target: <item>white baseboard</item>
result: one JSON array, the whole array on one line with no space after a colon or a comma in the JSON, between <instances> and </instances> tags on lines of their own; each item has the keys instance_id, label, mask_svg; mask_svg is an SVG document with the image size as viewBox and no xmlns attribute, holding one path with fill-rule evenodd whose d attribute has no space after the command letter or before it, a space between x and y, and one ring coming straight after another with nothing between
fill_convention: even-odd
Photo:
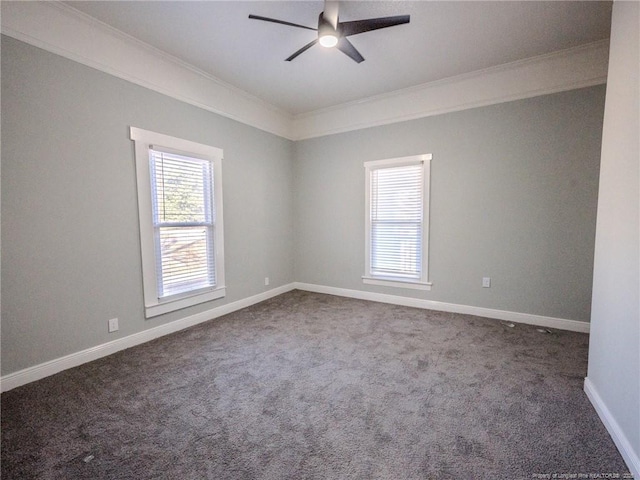
<instances>
[{"instance_id":1,"label":"white baseboard","mask_svg":"<svg viewBox=\"0 0 640 480\"><path fill-rule=\"evenodd\" d=\"M294 284L288 284L253 296L227 304L134 334L71 354L0 377L0 391L4 392L26 384L117 352L216 318L263 301L294 289Z\"/></svg>"},{"instance_id":2,"label":"white baseboard","mask_svg":"<svg viewBox=\"0 0 640 480\"><path fill-rule=\"evenodd\" d=\"M359 299L432 310L466 314L550 328L588 333L591 325L586 322L522 313L442 302L363 291L296 282L294 286L296 289Z\"/></svg>"},{"instance_id":3,"label":"white baseboard","mask_svg":"<svg viewBox=\"0 0 640 480\"><path fill-rule=\"evenodd\" d=\"M630 442L604 402L592 382L586 377L584 383L584 390L621 454L629 469L636 479L640 479L640 461L639 452L635 452Z\"/></svg>"},{"instance_id":4,"label":"white baseboard","mask_svg":"<svg viewBox=\"0 0 640 480\"><path fill-rule=\"evenodd\" d=\"M582 332L589 332L589 324L584 322L476 307L413 298L295 282L197 314L71 354L0 377L0 391L4 392L20 386L109 355L124 349L129 348L244 308L295 289L399 305L442 311L467 314L552 328Z\"/></svg>"}]
</instances>

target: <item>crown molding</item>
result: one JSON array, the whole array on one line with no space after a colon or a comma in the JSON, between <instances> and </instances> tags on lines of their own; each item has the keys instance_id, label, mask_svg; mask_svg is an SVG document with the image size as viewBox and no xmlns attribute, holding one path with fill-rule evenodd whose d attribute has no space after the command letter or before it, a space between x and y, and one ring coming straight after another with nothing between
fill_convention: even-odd
<instances>
[{"instance_id":1,"label":"crown molding","mask_svg":"<svg viewBox=\"0 0 640 480\"><path fill-rule=\"evenodd\" d=\"M351 131L569 90L606 83L609 42L605 40L506 64L294 116L177 58L138 40L59 1L33 2L2 2L2 33L51 52L214 113L291 140L300 140Z\"/></svg>"},{"instance_id":2,"label":"crown molding","mask_svg":"<svg viewBox=\"0 0 640 480\"><path fill-rule=\"evenodd\" d=\"M609 40L603 40L576 47L497 66L360 100L294 116L293 127L293 139L298 140L340 133L452 112L607 83Z\"/></svg>"},{"instance_id":3,"label":"crown molding","mask_svg":"<svg viewBox=\"0 0 640 480\"><path fill-rule=\"evenodd\" d=\"M292 116L270 104L214 77L166 53L128 35L58 1L34 2L2 2L2 33L35 46L104 72L223 116L288 139L292 130Z\"/></svg>"}]
</instances>

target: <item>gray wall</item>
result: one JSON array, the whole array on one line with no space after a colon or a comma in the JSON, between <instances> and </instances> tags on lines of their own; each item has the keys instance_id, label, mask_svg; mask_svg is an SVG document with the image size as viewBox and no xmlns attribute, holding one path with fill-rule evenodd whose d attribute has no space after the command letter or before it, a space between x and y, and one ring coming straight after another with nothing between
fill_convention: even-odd
<instances>
[{"instance_id":1,"label":"gray wall","mask_svg":"<svg viewBox=\"0 0 640 480\"><path fill-rule=\"evenodd\" d=\"M294 281L290 253L293 249L292 180L292 142L172 99L9 38L2 37L2 374L10 373L223 304ZM127 132L130 125L224 148L223 177L227 298L148 320L144 319L133 147ZM107 334L107 320L114 316L120 319L120 330L115 334ZM270 276L271 287L264 287L264 276Z\"/></svg>"},{"instance_id":2,"label":"gray wall","mask_svg":"<svg viewBox=\"0 0 640 480\"><path fill-rule=\"evenodd\" d=\"M295 276L299 282L398 295L589 322L601 134L605 86L594 87L298 142L295 146L295 199L294 206L296 231ZM430 292L363 285L361 277L364 272L364 161L432 152L430 262L429 276L434 285ZM481 288L482 276L492 277L491 289Z\"/></svg>"},{"instance_id":3,"label":"gray wall","mask_svg":"<svg viewBox=\"0 0 640 480\"><path fill-rule=\"evenodd\" d=\"M639 46L640 4L636 2L616 2L613 6L610 58L603 131L602 156L597 222L593 293L593 308L589 356L588 379L611 415L610 421L615 422L629 442L630 456L635 455L635 474L640 477L640 148L638 136L640 129L640 95Z\"/></svg>"}]
</instances>

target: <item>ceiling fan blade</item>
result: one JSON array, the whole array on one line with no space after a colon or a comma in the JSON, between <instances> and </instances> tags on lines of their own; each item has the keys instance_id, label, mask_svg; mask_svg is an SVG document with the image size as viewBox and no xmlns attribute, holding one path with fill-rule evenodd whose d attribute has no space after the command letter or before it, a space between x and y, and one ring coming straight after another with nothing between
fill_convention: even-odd
<instances>
[{"instance_id":1,"label":"ceiling fan blade","mask_svg":"<svg viewBox=\"0 0 640 480\"><path fill-rule=\"evenodd\" d=\"M340 22L339 27L343 36L348 36L357 34L388 27L409 23L410 19L410 15L402 15L398 16L384 17L345 22Z\"/></svg>"},{"instance_id":2,"label":"ceiling fan blade","mask_svg":"<svg viewBox=\"0 0 640 480\"><path fill-rule=\"evenodd\" d=\"M304 46L287 58L286 61L291 61L304 52L313 46L317 43L318 43L318 39L316 37L316 39L309 43Z\"/></svg>"},{"instance_id":3,"label":"ceiling fan blade","mask_svg":"<svg viewBox=\"0 0 640 480\"><path fill-rule=\"evenodd\" d=\"M318 30L315 28L310 27L289 22L271 18L254 15L250 14L248 18L253 19L265 21L279 24L306 29L316 31Z\"/></svg>"},{"instance_id":4,"label":"ceiling fan blade","mask_svg":"<svg viewBox=\"0 0 640 480\"><path fill-rule=\"evenodd\" d=\"M323 15L324 20L328 22L332 26L335 31L338 25L338 1L332 0L325 0Z\"/></svg>"},{"instance_id":5,"label":"ceiling fan blade","mask_svg":"<svg viewBox=\"0 0 640 480\"><path fill-rule=\"evenodd\" d=\"M345 54L358 63L364 62L364 58L351 43L352 42L348 41L344 36L339 38L336 48Z\"/></svg>"}]
</instances>

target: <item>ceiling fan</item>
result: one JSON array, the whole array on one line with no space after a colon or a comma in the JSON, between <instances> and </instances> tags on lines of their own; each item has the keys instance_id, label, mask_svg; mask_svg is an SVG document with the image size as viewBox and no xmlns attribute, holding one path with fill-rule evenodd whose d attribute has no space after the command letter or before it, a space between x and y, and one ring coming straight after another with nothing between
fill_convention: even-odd
<instances>
[{"instance_id":1,"label":"ceiling fan","mask_svg":"<svg viewBox=\"0 0 640 480\"><path fill-rule=\"evenodd\" d=\"M286 21L255 15L249 15L249 19L260 20L300 28L311 30L319 32L317 38L307 44L288 57L285 61L291 61L317 43L328 48L335 47L358 63L363 62L364 58L346 37L370 31L408 23L410 22L410 15L404 15L367 19L344 22L338 21L338 1L326 0L324 11L319 14L317 29L310 27Z\"/></svg>"}]
</instances>

